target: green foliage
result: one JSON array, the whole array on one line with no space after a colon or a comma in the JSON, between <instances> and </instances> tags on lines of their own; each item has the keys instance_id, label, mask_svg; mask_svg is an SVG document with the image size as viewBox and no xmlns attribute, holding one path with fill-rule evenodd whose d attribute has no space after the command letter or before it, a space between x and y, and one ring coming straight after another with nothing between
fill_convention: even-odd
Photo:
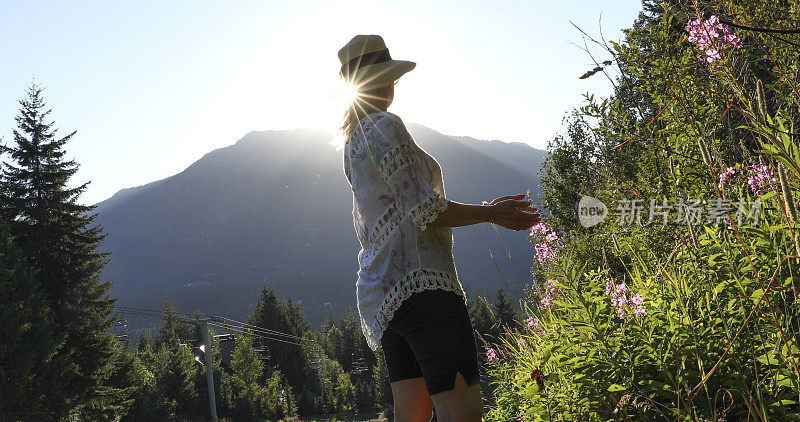
<instances>
[{"instance_id":1,"label":"green foliage","mask_svg":"<svg viewBox=\"0 0 800 422\"><path fill-rule=\"evenodd\" d=\"M285 378L279 370L275 370L263 385L260 381L263 375L264 366L254 349L252 337L244 335L238 338L236 347L233 353L231 364L233 370L232 375L234 390L234 406L232 413L235 420L248 421L257 421L267 419L278 419L294 414L294 406L291 391L286 382Z\"/></svg>"},{"instance_id":2,"label":"green foliage","mask_svg":"<svg viewBox=\"0 0 800 422\"><path fill-rule=\"evenodd\" d=\"M493 310L499 325L500 331L504 331L517 328L519 324L519 313L516 308L515 304L510 296L505 289L499 288L495 294L495 300L492 305Z\"/></svg>"},{"instance_id":3,"label":"green foliage","mask_svg":"<svg viewBox=\"0 0 800 422\"><path fill-rule=\"evenodd\" d=\"M164 346L178 341L196 337L192 326L181 319L185 317L181 315L169 299L163 306L158 333L153 340L153 345L157 350Z\"/></svg>"},{"instance_id":4,"label":"green foliage","mask_svg":"<svg viewBox=\"0 0 800 422\"><path fill-rule=\"evenodd\" d=\"M0 413L13 420L20 419L24 416L33 419L46 419L49 412L40 397L46 394L50 387L45 381L58 374L51 373L51 359L64 339L54 331L51 321L52 315L42 296L40 287L31 269L27 267L19 249L14 243L4 222L0 219L0 398Z\"/></svg>"},{"instance_id":5,"label":"green foliage","mask_svg":"<svg viewBox=\"0 0 800 422\"><path fill-rule=\"evenodd\" d=\"M41 87L32 83L20 105L13 145L0 147L0 152L8 153L13 161L4 163L0 180L0 214L35 281L30 284L38 286L35 296L31 297L24 287L10 286L11 302L3 302L3 313L20 311L19 317L9 319L9 328L26 337L37 336L37 351L21 352L14 358L22 371L22 390L34 382L47 389L46 393L28 397L24 405L47 419L96 417L98 408L118 409L104 415L113 418L116 411L124 408L125 390L111 387L109 380L115 372L115 339L109 333L113 320L112 313L113 301L106 296L111 283L100 281L101 272L107 260L108 253L95 252L104 235L100 226L90 227L96 216L90 212L95 208L77 203L88 182L74 188L67 188L69 180L79 168L74 160L64 160L64 146L76 132L57 139L53 123L46 120L51 110L46 108ZM29 309L21 308L10 310L5 306L18 306L23 295L29 295ZM23 280L21 272L10 281L15 284ZM9 345L16 348L20 343L12 340ZM11 403L14 408L23 403ZM31 309L40 315L32 316Z\"/></svg>"},{"instance_id":6,"label":"green foliage","mask_svg":"<svg viewBox=\"0 0 800 422\"><path fill-rule=\"evenodd\" d=\"M344 372L349 374L349 379L354 389L354 402L351 403L353 410L373 410L375 406L375 390L373 386L373 368L376 363L376 354L369 348L356 315L350 310L337 321L330 318L323 323L320 329L320 340L325 354L336 361L342 368Z\"/></svg>"},{"instance_id":7,"label":"green foliage","mask_svg":"<svg viewBox=\"0 0 800 422\"><path fill-rule=\"evenodd\" d=\"M385 405L393 403L393 398L389 376L384 354L383 354L382 349L378 349L376 356L376 363L373 368L373 381L375 402L379 408L385 407Z\"/></svg>"},{"instance_id":8,"label":"green foliage","mask_svg":"<svg viewBox=\"0 0 800 422\"><path fill-rule=\"evenodd\" d=\"M312 334L308 333L302 343L303 354L309 363L305 375L306 385L300 395L299 408L303 413L329 413L353 410L353 405L355 397L355 390L349 374L344 372L340 364L326 355L320 344L313 340Z\"/></svg>"},{"instance_id":9,"label":"green foliage","mask_svg":"<svg viewBox=\"0 0 800 422\"><path fill-rule=\"evenodd\" d=\"M555 264L536 267L530 302L538 300L536 284L552 279L563 292L548 309L528 309L528 316L540 322L501 336L498 362L491 365L495 403L485 414L491 420L800 420L800 320L797 301L800 240L796 208L800 155L796 128L800 113L800 92L796 81L798 35L769 36L757 31L736 31L745 48L725 50L722 60L712 65L698 59L699 50L686 40L685 22L709 14L684 1L643 2L644 11L620 44L611 42L608 49L620 71L612 98L597 101L592 96L568 118L566 137L554 139L543 175L543 202L550 210L549 223L558 229L566 244ZM581 194L595 196L608 205L619 199L699 198L708 202L727 199L762 202L758 223L726 218L701 224L625 225L610 219L592 228L579 226L574 208ZM800 9L786 2L718 1L713 7L743 25L776 27L800 18ZM748 184L749 165L767 166L778 176L756 195ZM636 315L630 301L640 293L643 309ZM736 171L720 185L720 174L730 167Z\"/></svg>"},{"instance_id":10,"label":"green foliage","mask_svg":"<svg viewBox=\"0 0 800 422\"><path fill-rule=\"evenodd\" d=\"M270 330L276 331L294 336L301 337L306 333L311 331L311 327L297 302L290 300L283 301L279 300L273 289L265 285L262 291L255 310L251 314L248 322L253 325ZM305 385L304 372L308 363L303 353L299 353L297 345L277 341L270 344L270 348L274 361L272 362L286 377L292 390L297 394L301 394Z\"/></svg>"}]
</instances>

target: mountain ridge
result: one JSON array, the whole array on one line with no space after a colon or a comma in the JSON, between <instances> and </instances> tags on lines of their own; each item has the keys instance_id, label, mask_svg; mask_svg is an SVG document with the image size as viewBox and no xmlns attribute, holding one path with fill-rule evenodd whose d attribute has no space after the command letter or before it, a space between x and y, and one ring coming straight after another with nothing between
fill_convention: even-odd
<instances>
[{"instance_id":1,"label":"mountain ridge","mask_svg":"<svg viewBox=\"0 0 800 422\"><path fill-rule=\"evenodd\" d=\"M121 305L155 309L170 296L179 308L238 318L245 317L263 284L271 284L279 294L300 300L313 323L318 323L327 315L354 308L358 245L352 225L352 192L342 170L342 153L329 145L334 136L324 130L302 129L251 131L231 145L215 148L177 174L142 185L123 189L96 205L97 219L108 235L99 248L112 254L102 276L113 281L112 293ZM414 122L407 125L416 142L442 165L447 199L472 203L509 193L538 192L538 168L546 153L521 143L500 145L468 137L451 137ZM529 273L504 262L498 263L505 282L501 282L485 248L501 250L506 243L515 256L530 255L530 245L522 232L501 231L498 235L490 226L454 229L454 256L463 286L474 291L488 292L509 282L518 295L527 279L514 273Z\"/></svg>"}]
</instances>

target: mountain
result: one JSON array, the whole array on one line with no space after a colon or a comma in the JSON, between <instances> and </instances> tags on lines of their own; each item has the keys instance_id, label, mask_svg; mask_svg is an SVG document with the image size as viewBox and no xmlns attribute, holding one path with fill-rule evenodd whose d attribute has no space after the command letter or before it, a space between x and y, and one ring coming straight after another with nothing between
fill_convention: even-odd
<instances>
[{"instance_id":1,"label":"mountain","mask_svg":"<svg viewBox=\"0 0 800 422\"><path fill-rule=\"evenodd\" d=\"M271 285L279 295L298 300L314 325L330 314L337 315L351 306L356 313L355 285L358 245L352 222L352 192L342 170L342 152L331 147L332 135L324 131L302 130L250 132L233 145L213 150L178 174L141 186L121 190L110 198L97 204L98 221L107 233L100 250L113 252L102 276L113 281L112 296L118 297L118 305L158 310L169 297L179 309L243 319L255 305L263 283ZM441 163L447 199L475 204L498 196L525 192L538 193L538 168L547 153L524 144L448 136L418 124L406 125L418 144ZM454 228L454 256L461 283L473 293L480 292L491 295L496 288L509 285L513 294L520 295L523 284L529 282L532 250L525 231L514 232L499 228L499 235L489 224ZM498 267L491 261L490 249Z\"/></svg>"}]
</instances>

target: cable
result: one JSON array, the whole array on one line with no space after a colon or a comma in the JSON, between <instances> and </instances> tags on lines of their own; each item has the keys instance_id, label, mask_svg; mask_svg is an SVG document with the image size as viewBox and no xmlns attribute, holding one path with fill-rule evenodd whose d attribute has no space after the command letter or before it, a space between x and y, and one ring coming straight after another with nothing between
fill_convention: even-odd
<instances>
[{"instance_id":1,"label":"cable","mask_svg":"<svg viewBox=\"0 0 800 422\"><path fill-rule=\"evenodd\" d=\"M273 330L260 327L239 321L224 317L217 316L216 318L223 319L250 328L261 330L270 334L276 335L280 335L291 338L295 338L299 340L303 340L303 337L298 336Z\"/></svg>"},{"instance_id":2,"label":"cable","mask_svg":"<svg viewBox=\"0 0 800 422\"><path fill-rule=\"evenodd\" d=\"M234 324L229 324L221 322L215 321L209 321L209 323L223 328L228 328L238 330L243 332L256 333L259 335L266 335L264 336L272 335L276 335L271 333L266 333L258 329L238 326ZM292 343L297 343L296 341ZM290 340L285 340L288 341Z\"/></svg>"},{"instance_id":3,"label":"cable","mask_svg":"<svg viewBox=\"0 0 800 422\"><path fill-rule=\"evenodd\" d=\"M282 342L290 344L301 345L301 343L280 339L273 338L267 336L280 336L292 339L301 340L305 338L298 336L257 326L229 318L225 317L202 314L200 314L201 317L210 319L209 324L225 329L251 335L253 331L260 333L259 337ZM122 312L140 316L160 317L163 312L158 310L147 309L118 306L118 309ZM341 344L341 347L349 349L359 349L363 354L363 347L352 346ZM323 345L315 340L311 339L306 339L321 347ZM185 318L190 319L185 313L176 312ZM229 321L229 323L219 321L214 321L214 319Z\"/></svg>"},{"instance_id":4,"label":"cable","mask_svg":"<svg viewBox=\"0 0 800 422\"><path fill-rule=\"evenodd\" d=\"M255 334L251 331L247 331L243 329L236 328L228 325L210 321L208 323L209 325L229 331L232 331L257 337L269 340L277 341L298 346L302 346L302 344L281 339L273 338L266 336L262 334Z\"/></svg>"},{"instance_id":5,"label":"cable","mask_svg":"<svg viewBox=\"0 0 800 422\"><path fill-rule=\"evenodd\" d=\"M208 322L209 326L211 326L227 331L232 331L238 333L249 335L254 337L259 338L277 341L295 345L302 345L301 343L293 342L286 340L277 338L273 338L253 331L235 327L230 325L222 324L214 322Z\"/></svg>"},{"instance_id":6,"label":"cable","mask_svg":"<svg viewBox=\"0 0 800 422\"><path fill-rule=\"evenodd\" d=\"M272 335L278 335L291 338L295 338L299 340L307 340L322 346L322 344L317 341L313 339L301 337L257 326L228 318L222 317L215 317L217 318L224 319L246 327L255 330L259 330L264 333ZM360 350L363 355L363 347L353 346L343 344L339 346L350 349L356 349Z\"/></svg>"}]
</instances>

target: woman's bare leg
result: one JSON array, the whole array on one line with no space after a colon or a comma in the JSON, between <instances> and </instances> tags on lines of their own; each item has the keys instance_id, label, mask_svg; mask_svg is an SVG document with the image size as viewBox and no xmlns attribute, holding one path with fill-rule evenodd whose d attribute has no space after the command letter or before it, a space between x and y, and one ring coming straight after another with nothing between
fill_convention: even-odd
<instances>
[{"instance_id":1,"label":"woman's bare leg","mask_svg":"<svg viewBox=\"0 0 800 422\"><path fill-rule=\"evenodd\" d=\"M390 383L394 400L394 422L428 422L432 419L433 404L424 381L424 377L419 377Z\"/></svg>"},{"instance_id":2,"label":"woman's bare leg","mask_svg":"<svg viewBox=\"0 0 800 422\"><path fill-rule=\"evenodd\" d=\"M483 408L479 382L469 386L459 371L456 375L455 383L453 390L441 392L433 395L431 398L435 407L438 422L479 422L482 420Z\"/></svg>"}]
</instances>

